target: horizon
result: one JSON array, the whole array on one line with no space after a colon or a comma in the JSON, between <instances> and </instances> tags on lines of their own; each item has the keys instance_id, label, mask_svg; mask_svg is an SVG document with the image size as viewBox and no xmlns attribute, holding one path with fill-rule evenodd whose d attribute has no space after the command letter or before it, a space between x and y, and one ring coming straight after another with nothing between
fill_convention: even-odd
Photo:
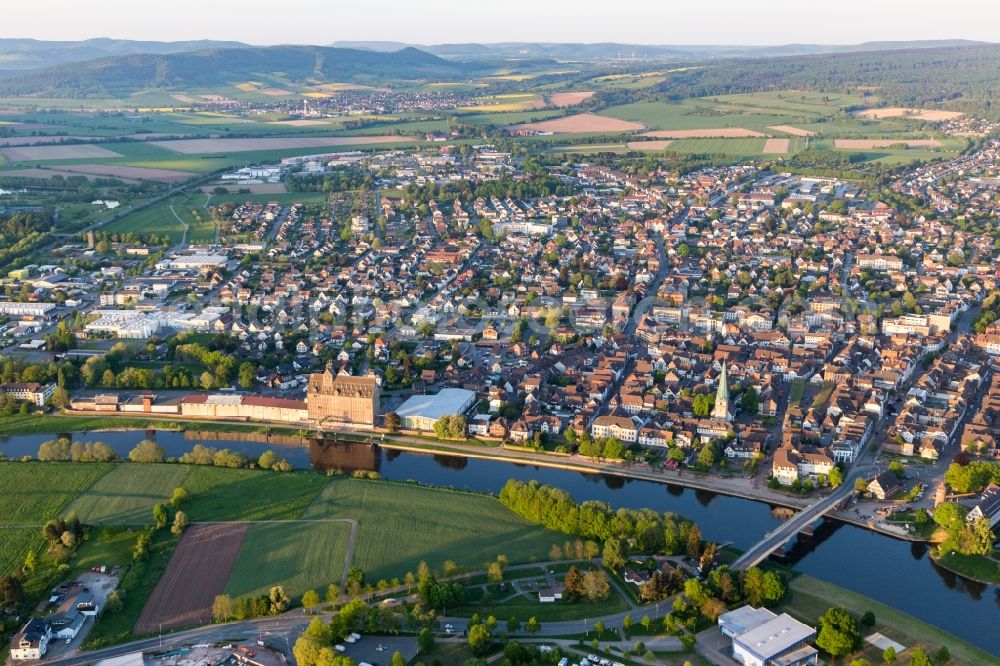
<instances>
[{"instance_id":1,"label":"horizon","mask_svg":"<svg viewBox=\"0 0 1000 666\"><path fill-rule=\"evenodd\" d=\"M930 22L913 13L912 3L894 0L872 4L857 0L841 0L837 12L826 18L821 41L804 40L806 25L798 2L775 0L764 14L757 7L733 0L721 0L711 11L724 19L709 23L702 8L695 6L669 6L649 0L633 0L627 10L611 16L579 11L577 3L559 0L544 3L516 0L456 3L451 0L427 0L418 7L402 0L387 0L377 6L360 4L334 8L320 0L302 0L293 7L277 10L262 0L247 0L238 16L227 6L178 0L152 22L146 5L102 0L68 5L60 0L38 0L34 3L5 8L5 25L15 38L54 41L79 41L104 38L143 41L236 41L262 46L285 44L325 45L339 41L383 41L422 45L477 43L619 43L654 46L783 46L793 44L854 45L870 42L896 42L938 40L1000 41L1000 8L969 0L954 0L949 11Z\"/></svg>"}]
</instances>

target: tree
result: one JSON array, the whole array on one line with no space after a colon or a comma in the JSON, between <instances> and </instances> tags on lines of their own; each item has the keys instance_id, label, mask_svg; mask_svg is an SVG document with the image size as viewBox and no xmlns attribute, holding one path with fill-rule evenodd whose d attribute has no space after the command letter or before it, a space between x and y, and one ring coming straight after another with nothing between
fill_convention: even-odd
<instances>
[{"instance_id":1,"label":"tree","mask_svg":"<svg viewBox=\"0 0 1000 666\"><path fill-rule=\"evenodd\" d=\"M431 631L428 627L423 627L417 637L419 649L421 653L428 653L432 651L434 647L434 637Z\"/></svg>"},{"instance_id":2,"label":"tree","mask_svg":"<svg viewBox=\"0 0 1000 666\"><path fill-rule=\"evenodd\" d=\"M271 469L276 464L279 459L277 455L272 450L267 450L258 457L257 466L262 469Z\"/></svg>"},{"instance_id":3,"label":"tree","mask_svg":"<svg viewBox=\"0 0 1000 666\"><path fill-rule=\"evenodd\" d=\"M873 611L869 610L864 613L862 617L861 622L862 625L869 628L874 626L876 622L876 617Z\"/></svg>"},{"instance_id":4,"label":"tree","mask_svg":"<svg viewBox=\"0 0 1000 666\"><path fill-rule=\"evenodd\" d=\"M165 458L165 453L163 449L152 440L146 439L138 443L129 453L129 458L132 462L141 463L162 463Z\"/></svg>"},{"instance_id":5,"label":"tree","mask_svg":"<svg viewBox=\"0 0 1000 666\"><path fill-rule=\"evenodd\" d=\"M895 648L892 646L887 646L883 651L882 656L882 660L884 664L888 665L895 664L897 660L897 656Z\"/></svg>"},{"instance_id":6,"label":"tree","mask_svg":"<svg viewBox=\"0 0 1000 666\"><path fill-rule=\"evenodd\" d=\"M508 634L512 634L520 630L520 623L516 617L512 617L508 619L506 625Z\"/></svg>"},{"instance_id":7,"label":"tree","mask_svg":"<svg viewBox=\"0 0 1000 666\"><path fill-rule=\"evenodd\" d=\"M626 615L623 621L623 629L627 637L629 636L634 625L634 621L631 615Z\"/></svg>"},{"instance_id":8,"label":"tree","mask_svg":"<svg viewBox=\"0 0 1000 666\"><path fill-rule=\"evenodd\" d=\"M855 649L861 638L857 620L844 608L829 608L819 619L820 628L816 641L816 645L834 657L841 656L849 653Z\"/></svg>"},{"instance_id":9,"label":"tree","mask_svg":"<svg viewBox=\"0 0 1000 666\"><path fill-rule=\"evenodd\" d=\"M897 460L892 460L888 466L888 470L894 474L898 478L903 478L905 475L905 471L903 465Z\"/></svg>"},{"instance_id":10,"label":"tree","mask_svg":"<svg viewBox=\"0 0 1000 666\"><path fill-rule=\"evenodd\" d=\"M328 603L335 603L339 600L341 593L340 587L337 585L332 583L328 585L326 592L325 599Z\"/></svg>"},{"instance_id":11,"label":"tree","mask_svg":"<svg viewBox=\"0 0 1000 666\"><path fill-rule=\"evenodd\" d=\"M169 520L169 514L165 505L161 503L157 503L152 508L152 513L154 524L156 529L161 529L166 526Z\"/></svg>"},{"instance_id":12,"label":"tree","mask_svg":"<svg viewBox=\"0 0 1000 666\"><path fill-rule=\"evenodd\" d=\"M541 628L540 624L536 617L532 616L529 620L525 626L525 630L529 633L533 635L537 633Z\"/></svg>"},{"instance_id":13,"label":"tree","mask_svg":"<svg viewBox=\"0 0 1000 666\"><path fill-rule=\"evenodd\" d=\"M70 405L70 395L67 389L61 386L57 386L54 390L51 397L51 401L52 405L59 409L64 409Z\"/></svg>"},{"instance_id":14,"label":"tree","mask_svg":"<svg viewBox=\"0 0 1000 666\"><path fill-rule=\"evenodd\" d=\"M923 647L917 646L911 652L910 657L908 662L909 666L931 666L931 662L929 657Z\"/></svg>"},{"instance_id":15,"label":"tree","mask_svg":"<svg viewBox=\"0 0 1000 666\"><path fill-rule=\"evenodd\" d=\"M757 567L750 567L743 576L743 589L748 603L753 606L772 605L778 602L784 596L785 588L781 578L774 572L764 572Z\"/></svg>"},{"instance_id":16,"label":"tree","mask_svg":"<svg viewBox=\"0 0 1000 666\"><path fill-rule=\"evenodd\" d=\"M488 629L483 624L477 624L469 628L467 639L469 648L474 656L483 656L489 652L492 642L492 637Z\"/></svg>"},{"instance_id":17,"label":"tree","mask_svg":"<svg viewBox=\"0 0 1000 666\"><path fill-rule=\"evenodd\" d=\"M170 498L168 503L175 508L185 504L190 500L190 495L187 490L182 487L175 487Z\"/></svg>"},{"instance_id":18,"label":"tree","mask_svg":"<svg viewBox=\"0 0 1000 666\"><path fill-rule=\"evenodd\" d=\"M603 562L605 566L612 570L616 570L624 566L626 559L625 547L620 539L616 538L611 538L605 541L603 552Z\"/></svg>"},{"instance_id":19,"label":"tree","mask_svg":"<svg viewBox=\"0 0 1000 666\"><path fill-rule=\"evenodd\" d=\"M314 590L311 589L304 592L301 599L301 604L306 611L311 612L314 608L320 604L320 598L318 593Z\"/></svg>"},{"instance_id":20,"label":"tree","mask_svg":"<svg viewBox=\"0 0 1000 666\"><path fill-rule=\"evenodd\" d=\"M852 660L848 666L872 666L871 662L866 659L862 658L858 658Z\"/></svg>"},{"instance_id":21,"label":"tree","mask_svg":"<svg viewBox=\"0 0 1000 666\"><path fill-rule=\"evenodd\" d=\"M867 483L864 478L859 477L855 479L854 486L854 490L859 493L863 493L867 491Z\"/></svg>"},{"instance_id":22,"label":"tree","mask_svg":"<svg viewBox=\"0 0 1000 666\"><path fill-rule=\"evenodd\" d=\"M406 661L400 652L395 652L392 656L390 666L406 666Z\"/></svg>"},{"instance_id":23,"label":"tree","mask_svg":"<svg viewBox=\"0 0 1000 666\"><path fill-rule=\"evenodd\" d=\"M946 646L942 646L934 655L934 660L939 666L943 666L951 660L951 656L949 651Z\"/></svg>"},{"instance_id":24,"label":"tree","mask_svg":"<svg viewBox=\"0 0 1000 666\"><path fill-rule=\"evenodd\" d=\"M610 584L606 575L603 571L597 570L593 570L584 574L582 582L582 593L584 598L591 602L601 601L607 598L610 593Z\"/></svg>"},{"instance_id":25,"label":"tree","mask_svg":"<svg viewBox=\"0 0 1000 666\"><path fill-rule=\"evenodd\" d=\"M844 479L842 470L838 467L834 466L836 467L831 468L829 475L829 480L831 487L836 488L843 484Z\"/></svg>"},{"instance_id":26,"label":"tree","mask_svg":"<svg viewBox=\"0 0 1000 666\"><path fill-rule=\"evenodd\" d=\"M244 362L239 366L238 377L238 383L242 389L249 390L257 386L257 373L255 365L250 362Z\"/></svg>"},{"instance_id":27,"label":"tree","mask_svg":"<svg viewBox=\"0 0 1000 666\"><path fill-rule=\"evenodd\" d=\"M748 414L757 414L759 406L759 397L755 388L749 387L741 394L741 409Z\"/></svg>"},{"instance_id":28,"label":"tree","mask_svg":"<svg viewBox=\"0 0 1000 666\"><path fill-rule=\"evenodd\" d=\"M24 590L20 579L13 575L9 575L0 580L0 597L2 597L5 606L12 604L18 603L24 598Z\"/></svg>"},{"instance_id":29,"label":"tree","mask_svg":"<svg viewBox=\"0 0 1000 666\"><path fill-rule=\"evenodd\" d=\"M503 572L499 562L491 562L488 567L487 573L489 581L491 582L497 583L503 580Z\"/></svg>"},{"instance_id":30,"label":"tree","mask_svg":"<svg viewBox=\"0 0 1000 666\"><path fill-rule=\"evenodd\" d=\"M401 427L401 419L396 411L389 411L384 418L386 429L391 433L398 433Z\"/></svg>"},{"instance_id":31,"label":"tree","mask_svg":"<svg viewBox=\"0 0 1000 666\"><path fill-rule=\"evenodd\" d=\"M268 612L272 615L277 615L288 609L290 605L290 598L281 585L271 587L268 595L269 607Z\"/></svg>"},{"instance_id":32,"label":"tree","mask_svg":"<svg viewBox=\"0 0 1000 666\"><path fill-rule=\"evenodd\" d=\"M219 623L226 622L233 618L234 608L233 600L231 596L226 594L220 594L215 597L212 607L212 615L213 621Z\"/></svg>"},{"instance_id":33,"label":"tree","mask_svg":"<svg viewBox=\"0 0 1000 666\"><path fill-rule=\"evenodd\" d=\"M23 567L28 574L32 573L36 570L38 563L38 556L36 551L33 549L26 554Z\"/></svg>"},{"instance_id":34,"label":"tree","mask_svg":"<svg viewBox=\"0 0 1000 666\"><path fill-rule=\"evenodd\" d=\"M182 535L188 524L188 519L186 515L183 511L177 511L175 515L173 524L170 532L176 536Z\"/></svg>"}]
</instances>

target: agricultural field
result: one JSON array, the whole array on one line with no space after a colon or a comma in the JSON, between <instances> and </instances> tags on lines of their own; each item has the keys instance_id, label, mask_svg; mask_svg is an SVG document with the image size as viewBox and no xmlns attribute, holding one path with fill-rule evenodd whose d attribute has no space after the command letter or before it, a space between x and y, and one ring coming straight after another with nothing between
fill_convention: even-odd
<instances>
[{"instance_id":1,"label":"agricultural field","mask_svg":"<svg viewBox=\"0 0 1000 666\"><path fill-rule=\"evenodd\" d=\"M645 126L639 123L590 113L579 114L519 125L519 129L543 132L562 133L615 133L642 130Z\"/></svg>"},{"instance_id":2,"label":"agricultural field","mask_svg":"<svg viewBox=\"0 0 1000 666\"><path fill-rule=\"evenodd\" d=\"M249 528L225 588L225 592L235 597L266 592L272 585L282 585L287 593L295 600L308 589L324 590L329 583L341 584L350 532L348 523L313 522L258 523Z\"/></svg>"},{"instance_id":3,"label":"agricultural field","mask_svg":"<svg viewBox=\"0 0 1000 666\"><path fill-rule=\"evenodd\" d=\"M501 94L480 98L479 103L473 106L465 106L457 107L458 111L485 113L521 111L542 108L545 104L544 99L533 93L514 93L510 94Z\"/></svg>"},{"instance_id":4,"label":"agricultural field","mask_svg":"<svg viewBox=\"0 0 1000 666\"><path fill-rule=\"evenodd\" d=\"M11 574L22 565L29 550L39 548L42 542L40 528L16 527L0 527L0 577Z\"/></svg>"},{"instance_id":5,"label":"agricultural field","mask_svg":"<svg viewBox=\"0 0 1000 666\"><path fill-rule=\"evenodd\" d=\"M736 156L746 156L762 154L767 140L762 138L711 138L707 139L682 139L673 141L668 150L684 153L717 154Z\"/></svg>"},{"instance_id":6,"label":"agricultural field","mask_svg":"<svg viewBox=\"0 0 1000 666\"><path fill-rule=\"evenodd\" d=\"M86 523L119 525L140 523L152 524L151 505L167 501L174 488L179 487L188 472L188 467L172 464L151 465L119 465L103 476L69 504L66 510L75 512Z\"/></svg>"},{"instance_id":7,"label":"agricultural field","mask_svg":"<svg viewBox=\"0 0 1000 666\"><path fill-rule=\"evenodd\" d=\"M238 521L281 520L301 518L306 510L327 483L327 479L314 474L304 473L276 473L262 470L232 469L201 466L194 466L184 481L183 486L194 498L187 512L190 521Z\"/></svg>"},{"instance_id":8,"label":"agricultural field","mask_svg":"<svg viewBox=\"0 0 1000 666\"><path fill-rule=\"evenodd\" d=\"M230 523L193 525L186 530L169 561L166 568L145 604L135 626L135 634L152 633L162 627L172 628L204 624L211 620L211 606L215 596L221 593L242 546L248 528L247 524Z\"/></svg>"},{"instance_id":9,"label":"agricultural field","mask_svg":"<svg viewBox=\"0 0 1000 666\"><path fill-rule=\"evenodd\" d=\"M67 504L113 468L112 464L94 463L40 463L0 462L0 475L3 491L0 495L0 524L7 525L41 526L48 520L64 513Z\"/></svg>"},{"instance_id":10,"label":"agricultural field","mask_svg":"<svg viewBox=\"0 0 1000 666\"><path fill-rule=\"evenodd\" d=\"M425 561L433 568L440 568L445 560L452 560L461 566L479 568L502 552L512 563L546 559L552 544L564 540L563 536L527 522L507 510L493 497L396 483L335 479L328 484L304 513L302 518L352 518L358 521L357 541L352 564L364 570L368 580L401 578L409 571L415 571L420 561Z\"/></svg>"},{"instance_id":11,"label":"agricultural field","mask_svg":"<svg viewBox=\"0 0 1000 666\"><path fill-rule=\"evenodd\" d=\"M750 113L743 111L724 113L718 111L715 104L699 99L676 103L654 102L640 102L610 107L601 111L602 115L640 123L650 130L696 130L726 128L738 128L753 129L766 133L766 126L789 123L789 116L772 113L764 114Z\"/></svg>"},{"instance_id":12,"label":"agricultural field","mask_svg":"<svg viewBox=\"0 0 1000 666\"><path fill-rule=\"evenodd\" d=\"M186 139L152 142L152 145L185 155L208 154L235 152L271 151L291 149L337 147L369 144L397 143L403 140L399 137L379 135L381 136L356 136L350 137L338 136L316 137L255 138L235 139L228 138L210 139Z\"/></svg>"}]
</instances>

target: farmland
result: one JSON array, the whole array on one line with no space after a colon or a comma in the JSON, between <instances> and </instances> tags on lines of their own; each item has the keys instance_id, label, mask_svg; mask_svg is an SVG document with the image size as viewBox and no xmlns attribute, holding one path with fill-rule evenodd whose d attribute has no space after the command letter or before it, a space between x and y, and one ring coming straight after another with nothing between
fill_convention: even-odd
<instances>
[{"instance_id":1,"label":"farmland","mask_svg":"<svg viewBox=\"0 0 1000 666\"><path fill-rule=\"evenodd\" d=\"M643 129L643 124L626 120L612 118L595 114L583 113L544 121L520 125L519 129L543 132L562 133L611 132L625 132Z\"/></svg>"},{"instance_id":2,"label":"farmland","mask_svg":"<svg viewBox=\"0 0 1000 666\"><path fill-rule=\"evenodd\" d=\"M231 569L240 551L248 525L231 523L194 525L185 532L173 554L165 571L153 590L135 625L135 634L151 633L162 626L172 628L206 623L211 620L211 604L216 595L222 592Z\"/></svg>"},{"instance_id":3,"label":"farmland","mask_svg":"<svg viewBox=\"0 0 1000 666\"><path fill-rule=\"evenodd\" d=\"M15 527L0 527L0 578L13 572L22 565L29 550L38 548L41 542L39 536L40 532L39 528Z\"/></svg>"},{"instance_id":4,"label":"farmland","mask_svg":"<svg viewBox=\"0 0 1000 666\"><path fill-rule=\"evenodd\" d=\"M195 466L184 480L183 487L196 498L187 514L192 521L233 521L278 520L299 518L328 481L324 478L308 473L278 474L266 471ZM246 498L254 498L249 503Z\"/></svg>"},{"instance_id":5,"label":"farmland","mask_svg":"<svg viewBox=\"0 0 1000 666\"><path fill-rule=\"evenodd\" d=\"M545 559L547 552L560 536L524 521L506 510L492 497L395 483L358 481L351 479L336 479L328 484L304 514L304 518L352 518L358 520L358 532L353 564L362 568L370 580L400 578L408 571L415 571L420 561L425 561L432 567L440 567L445 560L451 560L462 566L477 568L503 552L512 563Z\"/></svg>"},{"instance_id":6,"label":"farmland","mask_svg":"<svg viewBox=\"0 0 1000 666\"><path fill-rule=\"evenodd\" d=\"M153 504L166 501L174 488L180 486L188 470L184 466L163 464L159 465L119 465L103 476L69 504L66 510L76 512L80 519L87 523L119 525L150 522L150 508Z\"/></svg>"},{"instance_id":7,"label":"farmland","mask_svg":"<svg viewBox=\"0 0 1000 666\"><path fill-rule=\"evenodd\" d=\"M0 462L0 477L4 490L0 497L0 523L7 525L41 525L46 521L60 514L71 500L84 491L112 469L111 464L38 463Z\"/></svg>"},{"instance_id":8,"label":"farmland","mask_svg":"<svg viewBox=\"0 0 1000 666\"><path fill-rule=\"evenodd\" d=\"M234 596L266 593L270 586L280 584L291 597L296 598L309 589L324 590L329 583L340 584L346 555L350 528L346 523L326 522L285 522L281 523L259 523L250 527L226 585L225 592Z\"/></svg>"}]
</instances>

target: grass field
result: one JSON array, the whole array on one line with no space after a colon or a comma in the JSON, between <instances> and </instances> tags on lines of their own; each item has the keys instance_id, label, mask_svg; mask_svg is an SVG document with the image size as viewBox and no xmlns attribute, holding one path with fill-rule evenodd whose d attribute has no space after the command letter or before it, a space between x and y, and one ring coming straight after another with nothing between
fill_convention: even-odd
<instances>
[{"instance_id":1,"label":"grass field","mask_svg":"<svg viewBox=\"0 0 1000 666\"><path fill-rule=\"evenodd\" d=\"M873 631L877 631L909 648L922 644L929 654L933 654L943 645L947 646L954 664L999 665L1000 660L938 628L920 621L907 614L868 598L839 587L805 575L798 575L790 584L790 593L779 607L800 620L816 626L818 617L833 605L843 607L859 618L869 609L876 615L876 624ZM873 663L881 663L882 652L865 643L865 648L854 657L862 656ZM908 651L901 656L905 659L909 657Z\"/></svg>"},{"instance_id":2,"label":"grass field","mask_svg":"<svg viewBox=\"0 0 1000 666\"><path fill-rule=\"evenodd\" d=\"M2 462L0 466L0 487L4 488L0 496L0 524L11 525L41 525L50 519L63 513L67 504L80 493L87 489L112 468L110 464L47 463L43 464L12 462Z\"/></svg>"},{"instance_id":3,"label":"grass field","mask_svg":"<svg viewBox=\"0 0 1000 666\"><path fill-rule=\"evenodd\" d=\"M278 520L299 518L327 482L326 478L310 473L287 473L281 474L260 470L234 469L194 466L184 480L183 487L194 497L187 512L191 521Z\"/></svg>"},{"instance_id":4,"label":"grass field","mask_svg":"<svg viewBox=\"0 0 1000 666\"><path fill-rule=\"evenodd\" d=\"M294 522L290 523L264 523L253 525L245 537L244 543L226 586L226 592L234 597L255 593L265 593L272 585L282 585L287 593L296 600L308 589L315 589L322 594L328 584L333 583L340 585L350 528L346 523L317 522L313 523Z\"/></svg>"},{"instance_id":5,"label":"grass field","mask_svg":"<svg viewBox=\"0 0 1000 666\"><path fill-rule=\"evenodd\" d=\"M502 552L513 563L545 560L553 543L562 543L564 536L529 523L516 516L491 497L397 483L336 479L327 485L305 513L303 518L353 518L359 521L353 564L362 568L369 580L402 578L407 571L415 571L420 561L425 561L433 568L440 568L444 561L451 560L462 566L478 569Z\"/></svg>"},{"instance_id":6,"label":"grass field","mask_svg":"<svg viewBox=\"0 0 1000 666\"><path fill-rule=\"evenodd\" d=\"M175 487L180 486L189 469L184 466L171 464L123 465L116 467L96 481L84 492L69 504L66 511L75 511L83 521L94 524L109 524L118 525L140 523L152 523L151 508L153 504L166 501Z\"/></svg>"},{"instance_id":7,"label":"grass field","mask_svg":"<svg viewBox=\"0 0 1000 666\"><path fill-rule=\"evenodd\" d=\"M710 128L739 127L763 130L768 126L788 123L791 116L778 114L720 113L715 110L715 104L699 100L687 100L680 103L648 102L639 102L607 108L600 112L603 115L642 123L650 129L679 130Z\"/></svg>"},{"instance_id":8,"label":"grass field","mask_svg":"<svg viewBox=\"0 0 1000 666\"><path fill-rule=\"evenodd\" d=\"M682 139L673 141L669 146L669 150L683 153L720 154L736 156L744 156L762 154L766 140L761 138L709 138L707 139Z\"/></svg>"},{"instance_id":9,"label":"grass field","mask_svg":"<svg viewBox=\"0 0 1000 666\"><path fill-rule=\"evenodd\" d=\"M12 573L22 565L29 550L34 549L40 549L42 542L40 528L24 528L0 527L0 578Z\"/></svg>"}]
</instances>

